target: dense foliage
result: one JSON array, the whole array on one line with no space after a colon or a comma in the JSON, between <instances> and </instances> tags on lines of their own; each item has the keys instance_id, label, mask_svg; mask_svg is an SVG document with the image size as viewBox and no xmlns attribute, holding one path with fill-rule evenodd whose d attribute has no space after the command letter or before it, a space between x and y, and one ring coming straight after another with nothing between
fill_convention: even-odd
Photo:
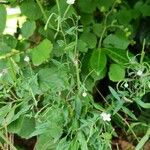
<instances>
[{"instance_id":1,"label":"dense foliage","mask_svg":"<svg viewBox=\"0 0 150 150\"><path fill-rule=\"evenodd\" d=\"M150 56L149 52L150 36L149 20L150 14L150 0L121 0L78 0L74 1L64 0L8 0L0 2L0 149L6 150L10 149L15 150L28 149L19 144L17 137L30 140L35 139L35 150L100 150L119 149L119 139L123 138L124 140L129 141L133 149L140 150L148 140L150 136L150 130L149 126L150 122L149 114L150 110L150 103L149 99L150 95ZM12 34L5 33L6 26L6 22L10 17L7 13L6 8L17 7L21 10L19 17L25 19L18 19L16 26L16 32Z\"/></svg>"}]
</instances>

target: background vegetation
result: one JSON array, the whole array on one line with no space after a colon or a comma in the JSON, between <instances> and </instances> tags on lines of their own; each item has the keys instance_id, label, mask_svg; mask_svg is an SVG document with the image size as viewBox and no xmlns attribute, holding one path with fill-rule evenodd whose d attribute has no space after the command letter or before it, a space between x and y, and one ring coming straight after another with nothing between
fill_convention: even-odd
<instances>
[{"instance_id":1,"label":"background vegetation","mask_svg":"<svg viewBox=\"0 0 150 150\"><path fill-rule=\"evenodd\" d=\"M150 52L149 48L150 42L150 30L149 26L150 8L150 0L84 0L68 1L62 0L8 0L6 1L0 1L0 149L5 150L27 150L31 149L42 150L87 150L132 149L141 150L149 139L150 135L150 119L149 115L150 109ZM9 14L8 10L14 7L21 12L17 14ZM17 20L14 24L10 20L14 18Z\"/></svg>"}]
</instances>

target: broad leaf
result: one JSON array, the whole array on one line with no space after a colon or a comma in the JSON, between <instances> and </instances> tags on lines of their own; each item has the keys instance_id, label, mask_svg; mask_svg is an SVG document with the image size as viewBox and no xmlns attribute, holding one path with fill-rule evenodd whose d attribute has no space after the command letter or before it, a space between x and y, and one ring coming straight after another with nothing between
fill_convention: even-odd
<instances>
[{"instance_id":1,"label":"broad leaf","mask_svg":"<svg viewBox=\"0 0 150 150\"><path fill-rule=\"evenodd\" d=\"M78 3L80 10L85 13L93 13L96 9L97 4L97 0L79 0Z\"/></svg>"},{"instance_id":2,"label":"broad leaf","mask_svg":"<svg viewBox=\"0 0 150 150\"><path fill-rule=\"evenodd\" d=\"M150 5L145 4L140 7L140 11L143 15L144 17L149 16L150 16Z\"/></svg>"},{"instance_id":3,"label":"broad leaf","mask_svg":"<svg viewBox=\"0 0 150 150\"><path fill-rule=\"evenodd\" d=\"M121 35L109 34L111 35L109 35L104 39L104 43L105 47L113 47L117 49L121 49L125 50L128 46L130 42L129 41L128 39Z\"/></svg>"},{"instance_id":4,"label":"broad leaf","mask_svg":"<svg viewBox=\"0 0 150 150\"><path fill-rule=\"evenodd\" d=\"M129 8L127 9L121 9L117 14L117 16L116 16L120 24L125 24L126 25L131 21L132 17L133 17L131 13L132 12Z\"/></svg>"},{"instance_id":5,"label":"broad leaf","mask_svg":"<svg viewBox=\"0 0 150 150\"><path fill-rule=\"evenodd\" d=\"M36 23L33 21L26 21L23 25L21 29L22 36L25 38L29 38L33 33L36 28Z\"/></svg>"},{"instance_id":6,"label":"broad leaf","mask_svg":"<svg viewBox=\"0 0 150 150\"><path fill-rule=\"evenodd\" d=\"M115 62L119 64L122 64L130 62L129 61L127 56L127 52L124 50L113 48L104 48L101 50L105 51L105 52L110 58L111 59Z\"/></svg>"},{"instance_id":7,"label":"broad leaf","mask_svg":"<svg viewBox=\"0 0 150 150\"><path fill-rule=\"evenodd\" d=\"M88 51L88 47L87 43L81 40L78 40L77 48L80 52L84 52L84 53Z\"/></svg>"},{"instance_id":8,"label":"broad leaf","mask_svg":"<svg viewBox=\"0 0 150 150\"><path fill-rule=\"evenodd\" d=\"M68 78L67 74L65 70L59 70L55 68L46 68L41 70L40 70L38 74L39 76L39 81L40 87L41 87L43 91L52 90L54 92L58 92L63 90L67 88L68 88Z\"/></svg>"},{"instance_id":9,"label":"broad leaf","mask_svg":"<svg viewBox=\"0 0 150 150\"><path fill-rule=\"evenodd\" d=\"M20 7L21 9L21 13L28 17L30 20L36 20L40 18L41 17L42 17L41 11L38 5L36 4L38 3L34 3L36 2L29 0L25 0L27 1L23 1Z\"/></svg>"},{"instance_id":10,"label":"broad leaf","mask_svg":"<svg viewBox=\"0 0 150 150\"><path fill-rule=\"evenodd\" d=\"M13 49L15 49L15 48L17 44L17 40L14 36L7 34L5 35L2 36L4 37L0 37L0 43L5 43L10 47Z\"/></svg>"},{"instance_id":11,"label":"broad leaf","mask_svg":"<svg viewBox=\"0 0 150 150\"><path fill-rule=\"evenodd\" d=\"M0 42L0 56L7 54L7 53L11 52L11 48L5 43L4 42Z\"/></svg>"},{"instance_id":12,"label":"broad leaf","mask_svg":"<svg viewBox=\"0 0 150 150\"><path fill-rule=\"evenodd\" d=\"M100 37L104 28L102 24L97 23L93 25L93 31L95 34L96 35L99 37Z\"/></svg>"},{"instance_id":13,"label":"broad leaf","mask_svg":"<svg viewBox=\"0 0 150 150\"><path fill-rule=\"evenodd\" d=\"M22 138L26 138L26 139L30 138L30 135L33 134L31 133L35 131L35 119L33 118L28 117L24 115L21 116L16 120L9 125L8 128L8 129L10 133L14 133L22 137Z\"/></svg>"},{"instance_id":14,"label":"broad leaf","mask_svg":"<svg viewBox=\"0 0 150 150\"><path fill-rule=\"evenodd\" d=\"M124 79L125 75L125 71L124 67L117 64L111 64L109 70L109 76L110 80L116 82Z\"/></svg>"},{"instance_id":15,"label":"broad leaf","mask_svg":"<svg viewBox=\"0 0 150 150\"><path fill-rule=\"evenodd\" d=\"M52 50L53 47L51 42L48 40L46 39L42 41L38 46L33 48L31 51L33 64L36 66L40 65L41 64L47 60L50 56L50 54Z\"/></svg>"},{"instance_id":16,"label":"broad leaf","mask_svg":"<svg viewBox=\"0 0 150 150\"><path fill-rule=\"evenodd\" d=\"M97 40L96 36L92 33L90 33L84 32L86 33L82 33L80 37L80 40L84 41L86 44L87 42L88 48L92 49L96 47Z\"/></svg>"}]
</instances>

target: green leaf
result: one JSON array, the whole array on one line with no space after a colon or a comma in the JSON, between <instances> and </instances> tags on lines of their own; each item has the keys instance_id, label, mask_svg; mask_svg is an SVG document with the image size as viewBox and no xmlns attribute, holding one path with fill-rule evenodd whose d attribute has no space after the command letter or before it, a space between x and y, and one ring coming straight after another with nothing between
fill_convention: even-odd
<instances>
[{"instance_id":1,"label":"green leaf","mask_svg":"<svg viewBox=\"0 0 150 150\"><path fill-rule=\"evenodd\" d=\"M148 109L150 108L150 103L145 103L141 100L137 99L139 100L136 100L136 103L143 108Z\"/></svg>"},{"instance_id":2,"label":"green leaf","mask_svg":"<svg viewBox=\"0 0 150 150\"><path fill-rule=\"evenodd\" d=\"M96 23L93 25L93 31L95 34L96 35L99 37L100 37L104 28L102 24Z\"/></svg>"},{"instance_id":3,"label":"green leaf","mask_svg":"<svg viewBox=\"0 0 150 150\"><path fill-rule=\"evenodd\" d=\"M140 11L143 15L144 17L149 16L150 16L150 5L145 4L140 7Z\"/></svg>"},{"instance_id":4,"label":"green leaf","mask_svg":"<svg viewBox=\"0 0 150 150\"><path fill-rule=\"evenodd\" d=\"M121 101L121 100L118 94L113 88L109 86L109 89L111 93L116 100Z\"/></svg>"},{"instance_id":5,"label":"green leaf","mask_svg":"<svg viewBox=\"0 0 150 150\"><path fill-rule=\"evenodd\" d=\"M128 8L129 9L124 8L122 9L121 10L117 12L117 14L116 18L117 18L120 24L128 25L132 18L133 17L131 13L132 11Z\"/></svg>"},{"instance_id":6,"label":"green leaf","mask_svg":"<svg viewBox=\"0 0 150 150\"><path fill-rule=\"evenodd\" d=\"M12 132L14 132L23 138L27 138L26 139L30 138L30 134L35 131L35 119L34 118L30 118L26 116L22 116L24 117L20 117L18 121L17 119L17 122L15 122L17 127L16 127L13 129L11 126L12 129L11 130L15 130Z\"/></svg>"},{"instance_id":7,"label":"green leaf","mask_svg":"<svg viewBox=\"0 0 150 150\"><path fill-rule=\"evenodd\" d=\"M36 149L39 150L47 150L48 148L52 149L56 149L55 145L58 141L59 140L60 142L60 137L62 136L64 123L64 118L63 114L62 109L53 107L58 107L54 104L56 106L47 108L45 111L43 111L39 120L38 122L37 120L36 131L31 135L34 136L38 135L38 137L36 145ZM59 143L62 144L64 144L63 143ZM63 142L63 140L61 141Z\"/></svg>"},{"instance_id":8,"label":"green leaf","mask_svg":"<svg viewBox=\"0 0 150 150\"><path fill-rule=\"evenodd\" d=\"M67 88L68 88L68 76L66 71L64 70L59 70L55 68L47 68L40 70L38 74L39 76L39 80L40 86L44 92L45 91L52 89L50 90L57 92L58 92L63 90Z\"/></svg>"},{"instance_id":9,"label":"green leaf","mask_svg":"<svg viewBox=\"0 0 150 150\"><path fill-rule=\"evenodd\" d=\"M88 47L87 43L81 40L78 40L77 48L79 51L84 53L88 51Z\"/></svg>"},{"instance_id":10,"label":"green leaf","mask_svg":"<svg viewBox=\"0 0 150 150\"><path fill-rule=\"evenodd\" d=\"M149 127L146 133L140 141L135 148L135 150L141 150L147 141L149 140L150 136L150 129Z\"/></svg>"},{"instance_id":11,"label":"green leaf","mask_svg":"<svg viewBox=\"0 0 150 150\"><path fill-rule=\"evenodd\" d=\"M35 147L36 150L54 150L55 149L55 145L53 140L49 134L50 133L47 133L43 134L37 137L37 141Z\"/></svg>"},{"instance_id":12,"label":"green leaf","mask_svg":"<svg viewBox=\"0 0 150 150\"><path fill-rule=\"evenodd\" d=\"M34 3L36 2L29 0L25 0L27 1L23 1L20 7L21 11L22 14L26 16L31 20L36 20L40 18L41 16L42 18L42 15L38 5L36 4L38 3Z\"/></svg>"},{"instance_id":13,"label":"green leaf","mask_svg":"<svg viewBox=\"0 0 150 150\"><path fill-rule=\"evenodd\" d=\"M98 7L100 11L104 10L102 11L108 11L112 6L114 2L114 0L99 0Z\"/></svg>"},{"instance_id":14,"label":"green leaf","mask_svg":"<svg viewBox=\"0 0 150 150\"><path fill-rule=\"evenodd\" d=\"M0 125L1 127L3 123L5 119L5 118L9 112L12 107L10 104L8 104L2 107L0 107Z\"/></svg>"},{"instance_id":15,"label":"green leaf","mask_svg":"<svg viewBox=\"0 0 150 150\"><path fill-rule=\"evenodd\" d=\"M62 138L57 145L56 150L61 150L59 149L68 150L70 145L70 142L67 141L66 137L64 138Z\"/></svg>"},{"instance_id":16,"label":"green leaf","mask_svg":"<svg viewBox=\"0 0 150 150\"><path fill-rule=\"evenodd\" d=\"M130 42L125 36L119 35L111 34L109 35L105 38L103 42L104 42L105 47L113 47L118 49L122 49L125 50L128 46Z\"/></svg>"},{"instance_id":17,"label":"green leaf","mask_svg":"<svg viewBox=\"0 0 150 150\"><path fill-rule=\"evenodd\" d=\"M131 117L132 119L137 120L136 116L134 115L132 111L131 111L126 107L122 107L124 113Z\"/></svg>"},{"instance_id":18,"label":"green leaf","mask_svg":"<svg viewBox=\"0 0 150 150\"><path fill-rule=\"evenodd\" d=\"M103 79L106 75L107 71L107 68L103 68L105 69L99 72L95 72L94 70L91 74L92 79L93 78L95 82L98 80L99 80ZM91 71L92 71L92 70L91 69Z\"/></svg>"},{"instance_id":19,"label":"green leaf","mask_svg":"<svg viewBox=\"0 0 150 150\"><path fill-rule=\"evenodd\" d=\"M4 42L0 42L0 56L7 54L7 53L11 52L11 48L5 43Z\"/></svg>"},{"instance_id":20,"label":"green leaf","mask_svg":"<svg viewBox=\"0 0 150 150\"><path fill-rule=\"evenodd\" d=\"M96 36L92 33L88 32L84 32L86 33L82 33L79 39L85 42L86 44L87 42L88 48L92 49L96 47L97 40Z\"/></svg>"},{"instance_id":21,"label":"green leaf","mask_svg":"<svg viewBox=\"0 0 150 150\"><path fill-rule=\"evenodd\" d=\"M79 0L78 3L80 10L85 13L93 13L96 9L97 4L97 0Z\"/></svg>"},{"instance_id":22,"label":"green leaf","mask_svg":"<svg viewBox=\"0 0 150 150\"><path fill-rule=\"evenodd\" d=\"M17 44L17 40L14 36L7 34L5 36L4 34L1 38L0 36L0 43L5 43L10 47L13 49L15 49L15 48Z\"/></svg>"},{"instance_id":23,"label":"green leaf","mask_svg":"<svg viewBox=\"0 0 150 150\"><path fill-rule=\"evenodd\" d=\"M34 118L24 117L24 118L21 125L22 125L21 128L21 129L18 134L20 134L18 135L24 138L29 138L31 133L35 131L35 119Z\"/></svg>"},{"instance_id":24,"label":"green leaf","mask_svg":"<svg viewBox=\"0 0 150 150\"><path fill-rule=\"evenodd\" d=\"M77 118L79 118L81 115L82 107L83 105L81 99L78 97L77 96L75 103L75 110Z\"/></svg>"},{"instance_id":25,"label":"green leaf","mask_svg":"<svg viewBox=\"0 0 150 150\"><path fill-rule=\"evenodd\" d=\"M109 77L111 81L117 82L124 79L125 75L125 71L124 67L117 64L111 64L109 70Z\"/></svg>"},{"instance_id":26,"label":"green leaf","mask_svg":"<svg viewBox=\"0 0 150 150\"><path fill-rule=\"evenodd\" d=\"M129 59L128 61L127 52L127 51L121 49L111 48L104 48L101 50L105 51L105 52L110 58L111 59L115 62L119 64L121 64L128 63Z\"/></svg>"},{"instance_id":27,"label":"green leaf","mask_svg":"<svg viewBox=\"0 0 150 150\"><path fill-rule=\"evenodd\" d=\"M84 135L82 131L79 131L77 135L79 137L77 138L81 146L81 150L88 150L88 148L86 140Z\"/></svg>"},{"instance_id":28,"label":"green leaf","mask_svg":"<svg viewBox=\"0 0 150 150\"><path fill-rule=\"evenodd\" d=\"M90 61L90 66L92 69L92 70L96 71L96 72L98 75L103 71L106 66L106 62L107 62L106 56L102 49L95 49L92 54Z\"/></svg>"},{"instance_id":29,"label":"green leaf","mask_svg":"<svg viewBox=\"0 0 150 150\"><path fill-rule=\"evenodd\" d=\"M79 143L76 138L74 138L71 143L69 149L70 150L78 150L79 148Z\"/></svg>"},{"instance_id":30,"label":"green leaf","mask_svg":"<svg viewBox=\"0 0 150 150\"><path fill-rule=\"evenodd\" d=\"M31 48L32 60L34 65L37 66L41 64L47 60L50 56L50 54L52 50L53 46L51 42L47 39L46 39L42 41L38 46L33 48L32 50Z\"/></svg>"},{"instance_id":31,"label":"green leaf","mask_svg":"<svg viewBox=\"0 0 150 150\"><path fill-rule=\"evenodd\" d=\"M116 103L116 104L113 110L113 115L114 115L122 108L124 103L121 101L117 102Z\"/></svg>"},{"instance_id":32,"label":"green leaf","mask_svg":"<svg viewBox=\"0 0 150 150\"><path fill-rule=\"evenodd\" d=\"M84 25L88 25L92 23L94 23L94 19L93 15L84 13L81 13L81 23Z\"/></svg>"},{"instance_id":33,"label":"green leaf","mask_svg":"<svg viewBox=\"0 0 150 150\"><path fill-rule=\"evenodd\" d=\"M36 28L36 23L33 21L26 21L23 25L21 29L22 36L25 38L28 38L32 35Z\"/></svg>"},{"instance_id":34,"label":"green leaf","mask_svg":"<svg viewBox=\"0 0 150 150\"><path fill-rule=\"evenodd\" d=\"M14 115L11 121L12 121L8 126L8 131L12 133L19 133L20 129L21 129L21 125L24 118L24 116L26 113L31 107L30 105L26 105L22 106L18 108L17 107L19 106L17 106L15 111L18 110L20 110L15 114Z\"/></svg>"},{"instance_id":35,"label":"green leaf","mask_svg":"<svg viewBox=\"0 0 150 150\"><path fill-rule=\"evenodd\" d=\"M0 34L3 33L4 30L6 25L6 19L7 15L6 8L5 9L4 5L0 5Z\"/></svg>"}]
</instances>

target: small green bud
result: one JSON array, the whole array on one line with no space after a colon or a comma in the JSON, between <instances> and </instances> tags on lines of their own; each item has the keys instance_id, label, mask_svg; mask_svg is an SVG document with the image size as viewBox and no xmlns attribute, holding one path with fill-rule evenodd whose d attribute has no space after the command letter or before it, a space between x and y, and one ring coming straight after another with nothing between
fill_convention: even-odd
<instances>
[{"instance_id":1,"label":"small green bud","mask_svg":"<svg viewBox=\"0 0 150 150\"><path fill-rule=\"evenodd\" d=\"M130 31L126 33L126 37L128 37L132 34L131 33Z\"/></svg>"},{"instance_id":2,"label":"small green bud","mask_svg":"<svg viewBox=\"0 0 150 150\"><path fill-rule=\"evenodd\" d=\"M130 31L129 30L127 27L123 30L126 32Z\"/></svg>"},{"instance_id":3,"label":"small green bud","mask_svg":"<svg viewBox=\"0 0 150 150\"><path fill-rule=\"evenodd\" d=\"M100 9L101 12L105 12L106 10L106 9L103 5Z\"/></svg>"},{"instance_id":4,"label":"small green bud","mask_svg":"<svg viewBox=\"0 0 150 150\"><path fill-rule=\"evenodd\" d=\"M117 11L117 9L114 8L113 11L115 14Z\"/></svg>"}]
</instances>

